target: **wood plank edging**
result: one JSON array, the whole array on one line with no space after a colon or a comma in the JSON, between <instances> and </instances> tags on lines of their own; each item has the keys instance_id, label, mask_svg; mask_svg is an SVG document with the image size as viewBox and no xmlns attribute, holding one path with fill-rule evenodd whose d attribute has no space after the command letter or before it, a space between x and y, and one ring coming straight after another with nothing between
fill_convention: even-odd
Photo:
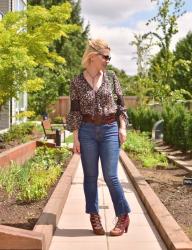
<instances>
[{"instance_id":1,"label":"wood plank edging","mask_svg":"<svg viewBox=\"0 0 192 250\"><path fill-rule=\"evenodd\" d=\"M45 245L45 238L43 234L38 232L38 233L33 231L17 228L12 227L8 226L0 225L0 249L3 250L29 250L44 250L43 246Z\"/></svg>"},{"instance_id":2,"label":"wood plank edging","mask_svg":"<svg viewBox=\"0 0 192 250\"><path fill-rule=\"evenodd\" d=\"M42 213L33 230L32 231L8 226L4 225L0 225L0 250L48 250L52 237L61 214L68 196L71 185L73 179L80 160L80 155L74 154L66 169L60 179L55 189L48 202L44 208ZM2 167L9 164L9 162L13 160L18 158L18 154L22 154L22 152L27 152L26 157L24 153L22 158L22 162L28 159L34 153L36 146L40 146L38 141L31 141L1 153L0 157L2 161L7 163L1 165Z\"/></svg>"},{"instance_id":3,"label":"wood plank edging","mask_svg":"<svg viewBox=\"0 0 192 250\"><path fill-rule=\"evenodd\" d=\"M140 174L138 170L133 163L129 158L125 152L126 151L120 150L120 159L126 171L138 193L149 214L159 233L169 250L192 250L192 242L187 236L182 229L178 224L170 213L160 200L147 182L146 182L144 177Z\"/></svg>"},{"instance_id":4,"label":"wood plank edging","mask_svg":"<svg viewBox=\"0 0 192 250\"><path fill-rule=\"evenodd\" d=\"M80 160L80 156L76 154L74 154L66 169L63 174L58 183L54 191L44 209L42 213L33 230L34 232L38 232L43 234L45 238L45 250L48 250L54 233L60 217L66 201L68 196L71 185Z\"/></svg>"}]
</instances>

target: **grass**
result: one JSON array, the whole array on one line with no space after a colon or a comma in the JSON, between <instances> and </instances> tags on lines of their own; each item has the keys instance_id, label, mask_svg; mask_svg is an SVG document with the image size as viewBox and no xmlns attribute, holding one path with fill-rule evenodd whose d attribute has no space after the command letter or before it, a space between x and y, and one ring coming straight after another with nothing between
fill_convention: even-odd
<instances>
[{"instance_id":1,"label":"grass","mask_svg":"<svg viewBox=\"0 0 192 250\"><path fill-rule=\"evenodd\" d=\"M66 143L73 143L73 134L72 134L68 136L65 140Z\"/></svg>"}]
</instances>

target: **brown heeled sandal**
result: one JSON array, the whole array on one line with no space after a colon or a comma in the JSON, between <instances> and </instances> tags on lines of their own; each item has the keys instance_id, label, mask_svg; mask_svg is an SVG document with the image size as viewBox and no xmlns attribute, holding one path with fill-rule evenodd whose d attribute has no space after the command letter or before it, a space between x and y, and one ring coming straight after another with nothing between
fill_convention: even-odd
<instances>
[{"instance_id":1,"label":"brown heeled sandal","mask_svg":"<svg viewBox=\"0 0 192 250\"><path fill-rule=\"evenodd\" d=\"M105 232L101 223L100 217L98 213L97 215L96 213L94 214L90 214L90 220L93 230L93 232L97 235L104 235L105 233Z\"/></svg>"},{"instance_id":2,"label":"brown heeled sandal","mask_svg":"<svg viewBox=\"0 0 192 250\"><path fill-rule=\"evenodd\" d=\"M127 233L129 224L130 221L129 216L127 213L126 215L120 216L119 215L118 220L114 228L114 230L113 228L110 232L110 236L119 236L123 234L124 232Z\"/></svg>"}]
</instances>

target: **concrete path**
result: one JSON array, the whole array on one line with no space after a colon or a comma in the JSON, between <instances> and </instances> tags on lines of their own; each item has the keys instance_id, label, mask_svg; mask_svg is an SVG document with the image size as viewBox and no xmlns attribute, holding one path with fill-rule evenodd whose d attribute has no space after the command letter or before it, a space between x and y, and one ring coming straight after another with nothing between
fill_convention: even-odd
<instances>
[{"instance_id":1,"label":"concrete path","mask_svg":"<svg viewBox=\"0 0 192 250\"><path fill-rule=\"evenodd\" d=\"M154 250L167 249L161 239L149 217L136 192L129 179L124 172L123 168L119 162L119 177L123 187L127 199L132 210L130 217L131 222L127 233L119 237L111 237L106 234L105 236L97 236L92 233L88 214L85 214L84 209L85 204L84 200L83 185L83 177L81 163L79 164L73 183L70 190L69 195L61 216L49 250L122 250L126 249L133 250ZM105 228L106 232L108 232L114 227L115 221L115 217L113 207L108 190L103 180L100 167L99 186L99 196L100 214L102 219L102 223Z\"/></svg>"}]
</instances>

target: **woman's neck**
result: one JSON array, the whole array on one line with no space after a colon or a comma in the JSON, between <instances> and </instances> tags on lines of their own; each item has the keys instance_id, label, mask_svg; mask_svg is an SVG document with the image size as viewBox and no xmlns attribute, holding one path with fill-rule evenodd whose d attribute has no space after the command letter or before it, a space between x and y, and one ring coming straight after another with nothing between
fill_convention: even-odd
<instances>
[{"instance_id":1,"label":"woman's neck","mask_svg":"<svg viewBox=\"0 0 192 250\"><path fill-rule=\"evenodd\" d=\"M88 67L87 67L85 71L87 71L87 72L90 77L95 78L97 76L102 74L102 71L97 69L94 67L90 67L92 66Z\"/></svg>"}]
</instances>

